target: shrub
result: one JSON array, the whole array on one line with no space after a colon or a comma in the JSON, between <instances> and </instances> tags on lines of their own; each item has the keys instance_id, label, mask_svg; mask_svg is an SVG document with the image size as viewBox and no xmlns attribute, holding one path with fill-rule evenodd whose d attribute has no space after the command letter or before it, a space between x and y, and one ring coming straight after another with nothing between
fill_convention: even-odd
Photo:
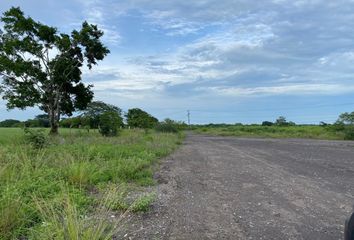
<instances>
[{"instance_id":1,"label":"shrub","mask_svg":"<svg viewBox=\"0 0 354 240\"><path fill-rule=\"evenodd\" d=\"M184 122L175 121L170 119L165 119L164 121L159 123L155 126L155 130L159 132L172 133L176 133L182 130L184 130L188 128L188 124L187 126Z\"/></svg>"},{"instance_id":2,"label":"shrub","mask_svg":"<svg viewBox=\"0 0 354 240\"><path fill-rule=\"evenodd\" d=\"M354 126L346 126L344 130L344 139L347 140L354 140Z\"/></svg>"},{"instance_id":3,"label":"shrub","mask_svg":"<svg viewBox=\"0 0 354 240\"><path fill-rule=\"evenodd\" d=\"M262 124L262 126L272 126L275 124L273 122L267 121L263 121Z\"/></svg>"},{"instance_id":4,"label":"shrub","mask_svg":"<svg viewBox=\"0 0 354 240\"><path fill-rule=\"evenodd\" d=\"M102 113L100 117L100 124L99 129L100 133L104 136L115 136L118 134L118 130L119 128L122 124L122 119L117 112L113 111L108 111L103 113Z\"/></svg>"},{"instance_id":5,"label":"shrub","mask_svg":"<svg viewBox=\"0 0 354 240\"><path fill-rule=\"evenodd\" d=\"M177 133L178 131L178 129L176 125L171 122L161 122L156 125L155 130L159 132L170 133Z\"/></svg>"},{"instance_id":6,"label":"shrub","mask_svg":"<svg viewBox=\"0 0 354 240\"><path fill-rule=\"evenodd\" d=\"M25 135L25 139L27 143L31 144L34 148L39 149L40 149L48 145L48 140L46 135L43 129L36 130L32 130L28 128L26 128L24 129Z\"/></svg>"}]
</instances>

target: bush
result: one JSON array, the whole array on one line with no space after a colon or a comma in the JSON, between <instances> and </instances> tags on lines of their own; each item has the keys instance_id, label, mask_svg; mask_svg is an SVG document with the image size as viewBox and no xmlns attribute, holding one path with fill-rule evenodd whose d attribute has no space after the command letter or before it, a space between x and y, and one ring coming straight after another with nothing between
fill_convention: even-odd
<instances>
[{"instance_id":1,"label":"bush","mask_svg":"<svg viewBox=\"0 0 354 240\"><path fill-rule=\"evenodd\" d=\"M47 135L45 133L43 129L36 130L32 130L27 128L24 129L25 135L25 139L27 143L31 144L34 148L39 149L44 148L48 143Z\"/></svg>"},{"instance_id":2,"label":"bush","mask_svg":"<svg viewBox=\"0 0 354 240\"><path fill-rule=\"evenodd\" d=\"M161 122L156 125L155 130L159 132L172 133L177 133L179 130L178 122L177 124L175 121L168 119L164 120L166 121Z\"/></svg>"},{"instance_id":3,"label":"bush","mask_svg":"<svg viewBox=\"0 0 354 240\"><path fill-rule=\"evenodd\" d=\"M354 140L354 126L346 126L344 130L344 139L347 140Z\"/></svg>"},{"instance_id":4,"label":"bush","mask_svg":"<svg viewBox=\"0 0 354 240\"><path fill-rule=\"evenodd\" d=\"M115 136L118 134L118 130L119 128L122 124L122 119L117 112L113 111L108 111L103 113L102 113L100 117L100 122L99 129L100 133L104 136Z\"/></svg>"},{"instance_id":5,"label":"bush","mask_svg":"<svg viewBox=\"0 0 354 240\"><path fill-rule=\"evenodd\" d=\"M267 121L263 121L262 124L262 126L272 126L275 124L273 122Z\"/></svg>"}]
</instances>

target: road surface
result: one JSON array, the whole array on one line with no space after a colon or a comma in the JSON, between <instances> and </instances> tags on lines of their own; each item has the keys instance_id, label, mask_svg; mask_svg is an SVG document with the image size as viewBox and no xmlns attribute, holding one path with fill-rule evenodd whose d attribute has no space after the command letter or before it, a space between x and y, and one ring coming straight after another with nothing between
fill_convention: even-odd
<instances>
[{"instance_id":1,"label":"road surface","mask_svg":"<svg viewBox=\"0 0 354 240\"><path fill-rule=\"evenodd\" d=\"M162 161L161 170L156 174L158 198L151 211L130 220L125 238L130 239L288 239L330 240L343 238L343 224L354 203L354 142L287 139L260 139L221 137L189 134L182 147L172 155Z\"/></svg>"}]
</instances>

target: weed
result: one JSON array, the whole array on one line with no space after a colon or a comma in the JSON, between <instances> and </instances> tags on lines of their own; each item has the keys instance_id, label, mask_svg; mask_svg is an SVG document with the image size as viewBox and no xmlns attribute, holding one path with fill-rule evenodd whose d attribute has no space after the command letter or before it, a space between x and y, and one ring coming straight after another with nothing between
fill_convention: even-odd
<instances>
[{"instance_id":1,"label":"weed","mask_svg":"<svg viewBox=\"0 0 354 240\"><path fill-rule=\"evenodd\" d=\"M151 132L146 136L142 130L123 130L119 137L106 138L101 136L97 131L86 131L71 129L61 129L60 137L52 137L48 140L51 144L42 149L34 149L32 144L25 141L21 129L0 129L0 239L59 239L62 234L85 237L101 231L91 227L93 223L98 224L99 220L94 217L97 213L97 189L105 189L112 184L118 190L110 194L113 201L104 209L127 210L132 203L127 198L131 189L117 187L122 185L150 185L154 183L152 167L157 161L157 159L171 153L182 139L182 135ZM144 209L148 199L141 198L133 209ZM58 230L63 222L66 224L78 226L80 231L74 229ZM35 196L37 204L33 206L33 196ZM46 137L48 130L42 130ZM86 219L86 215L91 216Z\"/></svg>"},{"instance_id":2,"label":"weed","mask_svg":"<svg viewBox=\"0 0 354 240\"><path fill-rule=\"evenodd\" d=\"M26 141L30 144L36 149L41 149L47 145L48 143L47 137L43 129L36 130L32 130L28 128L24 128L25 138Z\"/></svg>"},{"instance_id":3,"label":"weed","mask_svg":"<svg viewBox=\"0 0 354 240\"><path fill-rule=\"evenodd\" d=\"M156 194L154 193L149 193L151 194L146 194L140 197L134 201L130 208L131 211L136 212L146 212L150 207L153 202L156 198Z\"/></svg>"},{"instance_id":4,"label":"weed","mask_svg":"<svg viewBox=\"0 0 354 240\"><path fill-rule=\"evenodd\" d=\"M41 214L42 221L41 224L31 231L31 239L50 239L59 240L63 239L78 240L107 240L112 239L113 235L119 231L120 227L120 223L124 218L125 214L123 214L112 223L108 218L110 215L111 207L110 209L111 196L117 194L111 190L105 194L90 216L80 214L80 212L75 204L71 199L69 195L63 195L61 207L59 208L54 207L43 200L35 199L36 206Z\"/></svg>"}]
</instances>

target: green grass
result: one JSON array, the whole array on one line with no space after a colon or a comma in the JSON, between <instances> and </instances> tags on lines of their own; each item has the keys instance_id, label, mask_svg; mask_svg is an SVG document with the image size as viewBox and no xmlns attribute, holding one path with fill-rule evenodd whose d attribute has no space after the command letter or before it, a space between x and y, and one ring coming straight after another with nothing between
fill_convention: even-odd
<instances>
[{"instance_id":1,"label":"green grass","mask_svg":"<svg viewBox=\"0 0 354 240\"><path fill-rule=\"evenodd\" d=\"M26 143L21 129L10 129L0 128L0 239L25 239L29 236L46 236L50 233L57 232L63 234L63 231L48 230L43 224L51 216L51 226L58 228L59 219L63 218L69 221L69 216L79 227L87 222L80 217L94 214L98 200L103 197L105 192L115 186L119 191L109 196L113 198L122 196L119 186L128 186L123 190L125 195L132 189L153 184L153 172L158 159L171 153L182 141L183 135L151 132L147 134L143 131L135 130L125 130L117 137L108 138L102 137L95 131L88 132L80 130L61 129L60 136L51 138L48 146L39 150L34 149L30 144ZM133 211L146 211L153 198L149 195L142 195L137 197L132 207ZM122 204L127 204L124 199L118 199ZM51 235L49 239L61 239ZM93 229L85 229L83 233L89 232ZM63 204L70 201L70 206ZM45 203L45 207L41 204L36 203ZM68 229L76 234L73 229Z\"/></svg>"},{"instance_id":2,"label":"green grass","mask_svg":"<svg viewBox=\"0 0 354 240\"><path fill-rule=\"evenodd\" d=\"M309 126L286 126L282 127L278 126L265 126L245 125L241 126L237 125L228 125L230 126L214 127L197 127L195 131L199 133L202 133L214 135L230 136L247 137L275 138L301 138L318 139L341 140L345 138L345 134L341 131L336 131L329 127L317 126L307 125Z\"/></svg>"}]
</instances>

